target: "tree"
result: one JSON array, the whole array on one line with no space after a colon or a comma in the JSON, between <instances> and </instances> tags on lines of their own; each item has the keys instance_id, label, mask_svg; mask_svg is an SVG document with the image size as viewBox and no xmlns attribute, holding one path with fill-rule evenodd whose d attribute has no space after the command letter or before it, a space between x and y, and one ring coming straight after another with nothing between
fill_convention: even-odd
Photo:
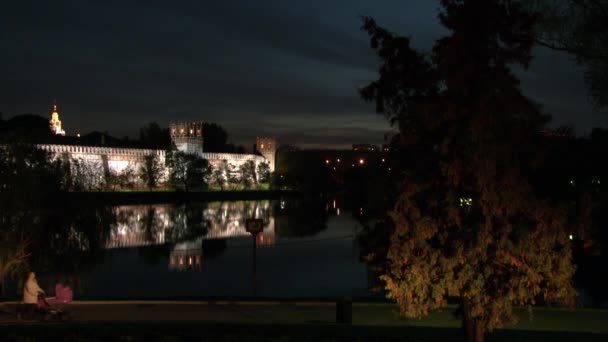
<instances>
[{"instance_id":1,"label":"tree","mask_svg":"<svg viewBox=\"0 0 608 342\"><path fill-rule=\"evenodd\" d=\"M157 149L165 149L169 148L171 144L171 139L170 134L168 128L162 128L155 122L151 122L145 126L140 128L140 141L145 147Z\"/></svg>"},{"instance_id":2,"label":"tree","mask_svg":"<svg viewBox=\"0 0 608 342\"><path fill-rule=\"evenodd\" d=\"M229 152L227 149L228 133L224 130L222 126L214 123L203 123L203 138L204 136L203 147L204 151L211 152Z\"/></svg>"},{"instance_id":3,"label":"tree","mask_svg":"<svg viewBox=\"0 0 608 342\"><path fill-rule=\"evenodd\" d=\"M20 114L22 115L17 115L7 120L0 125L0 140L9 143L19 142L22 143L50 143L62 138L53 134L50 129L48 118L42 117L38 115L30 114Z\"/></svg>"},{"instance_id":4,"label":"tree","mask_svg":"<svg viewBox=\"0 0 608 342\"><path fill-rule=\"evenodd\" d=\"M239 170L241 175L240 178L242 185L247 189L258 184L256 172L255 165L254 161L249 160L239 166Z\"/></svg>"},{"instance_id":5,"label":"tree","mask_svg":"<svg viewBox=\"0 0 608 342\"><path fill-rule=\"evenodd\" d=\"M240 171L240 167L238 170L235 164L228 164L228 171L227 180L229 184L231 184L231 188L236 188L241 182L242 177L242 173Z\"/></svg>"},{"instance_id":6,"label":"tree","mask_svg":"<svg viewBox=\"0 0 608 342\"><path fill-rule=\"evenodd\" d=\"M125 168L118 172L117 177L117 182L122 189L132 189L135 187L136 179L136 172L134 167L130 162Z\"/></svg>"},{"instance_id":7,"label":"tree","mask_svg":"<svg viewBox=\"0 0 608 342\"><path fill-rule=\"evenodd\" d=\"M524 2L532 12L538 15L540 19L537 25L537 44L555 50L566 52L575 58L578 63L584 67L585 78L589 88L592 101L596 108L604 111L608 110L608 36L603 33L608 31L608 0L537 0Z\"/></svg>"},{"instance_id":8,"label":"tree","mask_svg":"<svg viewBox=\"0 0 608 342\"><path fill-rule=\"evenodd\" d=\"M0 295L3 288L5 276L12 273L28 262L32 240L44 226L41 216L47 206L53 199L53 195L62 190L62 177L60 173L61 168L58 161L51 161L50 154L31 145L9 144L0 146L0 287Z\"/></svg>"},{"instance_id":9,"label":"tree","mask_svg":"<svg viewBox=\"0 0 608 342\"><path fill-rule=\"evenodd\" d=\"M258 164L257 168L257 172L258 178L260 183L269 183L271 174L270 170L270 166L268 162L263 162Z\"/></svg>"},{"instance_id":10,"label":"tree","mask_svg":"<svg viewBox=\"0 0 608 342\"><path fill-rule=\"evenodd\" d=\"M207 184L207 179L210 173L210 165L208 161L195 154L187 153L179 151L172 151L166 155L167 161L166 163L169 169L169 183L176 189L188 192L191 190L201 190L206 188Z\"/></svg>"},{"instance_id":11,"label":"tree","mask_svg":"<svg viewBox=\"0 0 608 342\"><path fill-rule=\"evenodd\" d=\"M12 229L2 229L0 236L0 299L4 293L4 280L7 275L11 275L17 271L19 267L27 263L29 255L30 236L23 232L18 232Z\"/></svg>"},{"instance_id":12,"label":"tree","mask_svg":"<svg viewBox=\"0 0 608 342\"><path fill-rule=\"evenodd\" d=\"M394 226L386 259L387 269L382 277L390 298L395 300L406 317L420 317L446 304L448 298L458 298L466 337L470 341L483 341L486 332L515 320L512 305L534 304L538 300L571 304L575 296L572 280L573 271L567 210L535 195L526 177L537 163L538 130L547 121L536 105L521 94L518 81L509 66L517 64L527 67L531 58L530 51L534 42L533 17L514 0L442 0L441 23L450 31L450 35L437 40L429 58L411 48L408 38L398 36L378 26L372 18L364 18L363 28L370 36L371 45L382 61L379 79L361 90L363 99L376 102L377 111L387 116L401 133L401 153L416 161L407 164L400 192L391 213Z\"/></svg>"},{"instance_id":13,"label":"tree","mask_svg":"<svg viewBox=\"0 0 608 342\"><path fill-rule=\"evenodd\" d=\"M221 190L223 191L226 184L228 180L229 173L229 169L228 164L226 160L223 160L214 168L213 173L213 177L217 185L220 186Z\"/></svg>"},{"instance_id":14,"label":"tree","mask_svg":"<svg viewBox=\"0 0 608 342\"><path fill-rule=\"evenodd\" d=\"M159 159L156 155L151 154L144 157L144 161L140 167L139 172L139 177L145 184L150 191L157 186L160 179L162 175L162 166Z\"/></svg>"}]
</instances>

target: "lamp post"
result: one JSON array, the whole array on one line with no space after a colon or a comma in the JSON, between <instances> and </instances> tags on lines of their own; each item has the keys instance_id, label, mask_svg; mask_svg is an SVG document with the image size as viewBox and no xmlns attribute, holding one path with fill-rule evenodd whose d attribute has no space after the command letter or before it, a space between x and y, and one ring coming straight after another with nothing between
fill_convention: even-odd
<instances>
[{"instance_id":1,"label":"lamp post","mask_svg":"<svg viewBox=\"0 0 608 342\"><path fill-rule=\"evenodd\" d=\"M254 296L258 295L257 294L257 283L256 279L257 267L256 255L257 239L257 235L263 231L263 219L258 219L250 218L252 219L247 219L245 223L246 231L252 234L253 245L252 252L253 254L252 259L253 265L252 269L253 273L252 276L252 280Z\"/></svg>"}]
</instances>

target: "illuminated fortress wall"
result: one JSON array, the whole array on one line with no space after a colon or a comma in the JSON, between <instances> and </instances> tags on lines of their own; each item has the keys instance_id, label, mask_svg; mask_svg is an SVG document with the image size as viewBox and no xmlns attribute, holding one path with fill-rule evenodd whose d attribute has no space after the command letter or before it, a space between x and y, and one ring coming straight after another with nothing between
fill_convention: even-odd
<instances>
[{"instance_id":1,"label":"illuminated fortress wall","mask_svg":"<svg viewBox=\"0 0 608 342\"><path fill-rule=\"evenodd\" d=\"M46 144L39 144L38 148L52 153L57 158L68 158L83 161L93 166L101 171L105 171L109 170L118 173L129 167L138 170L144 161L144 157L150 155L156 155L163 164L167 153L163 150L146 149L102 147L88 146ZM236 169L245 162L252 161L257 165L267 161L264 157L252 154L216 153L211 152L209 153L199 152L198 155L206 159L215 167L225 161L235 169Z\"/></svg>"},{"instance_id":2,"label":"illuminated fortress wall","mask_svg":"<svg viewBox=\"0 0 608 342\"><path fill-rule=\"evenodd\" d=\"M146 156L153 155L157 156L160 162L164 165L166 152L162 150L150 149L106 147L50 144L42 144L37 147L54 154L55 158L59 158L82 161L93 170L100 173L100 179L104 172L110 172L119 173L128 168L137 171L142 165ZM244 154L203 152L203 121L170 123L170 133L172 141L178 151L196 154L209 161L215 169L225 162L232 172L238 172L239 167L246 162L253 161L256 167L261 163L269 163L271 172L275 170L275 159L276 143L273 138L257 138L256 143L262 156L254 154ZM55 106L51 122L59 117ZM165 180L168 173L166 169L161 178L161 182Z\"/></svg>"}]
</instances>

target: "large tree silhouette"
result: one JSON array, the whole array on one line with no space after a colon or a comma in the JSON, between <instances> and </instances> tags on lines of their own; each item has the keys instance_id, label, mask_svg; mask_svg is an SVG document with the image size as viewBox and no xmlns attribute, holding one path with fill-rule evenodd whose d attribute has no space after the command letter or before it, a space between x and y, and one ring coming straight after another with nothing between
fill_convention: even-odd
<instances>
[{"instance_id":1,"label":"large tree silhouette","mask_svg":"<svg viewBox=\"0 0 608 342\"><path fill-rule=\"evenodd\" d=\"M510 70L511 64L527 67L531 59L530 50L534 43L533 18L515 0L443 0L439 20L451 33L437 41L429 57L410 47L409 39L386 31L369 18L364 18L363 29L369 33L372 47L381 59L380 78L361 90L362 98L376 103L377 111L386 115L400 129L403 154L411 156L400 193L391 214L394 226L387 257L387 271L382 277L390 298L395 299L406 317L420 317L444 305L450 296L459 300L466 335L469 341L483 341L486 332L516 319L512 310L513 305L534 304L537 299L572 303L575 293L571 280L574 270L567 227L567 211L537 197L525 177L538 159L534 152L539 139L538 130L546 120L536 105L520 93L519 82Z\"/></svg>"},{"instance_id":2,"label":"large tree silhouette","mask_svg":"<svg viewBox=\"0 0 608 342\"><path fill-rule=\"evenodd\" d=\"M537 44L554 50L563 51L571 55L583 67L586 81L589 87L590 97L597 110L608 111L608 36L604 33L608 31L608 0L536 0L534 1L524 1L528 8L541 18L536 26L537 38Z\"/></svg>"}]
</instances>

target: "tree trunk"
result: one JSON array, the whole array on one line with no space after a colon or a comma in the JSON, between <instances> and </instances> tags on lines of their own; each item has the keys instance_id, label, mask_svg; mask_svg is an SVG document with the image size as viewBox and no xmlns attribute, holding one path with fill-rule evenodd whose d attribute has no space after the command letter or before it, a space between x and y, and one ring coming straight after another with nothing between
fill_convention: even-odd
<instances>
[{"instance_id":1,"label":"tree trunk","mask_svg":"<svg viewBox=\"0 0 608 342\"><path fill-rule=\"evenodd\" d=\"M4 300L4 294L5 290L4 285L4 279L5 273L3 269L1 267L0 270L0 302L3 302Z\"/></svg>"},{"instance_id":2,"label":"tree trunk","mask_svg":"<svg viewBox=\"0 0 608 342\"><path fill-rule=\"evenodd\" d=\"M466 339L469 342L484 342L485 336L485 331L484 324L483 320L478 319L471 317L470 312L470 304L465 300L463 300L462 307L462 314L463 326Z\"/></svg>"}]
</instances>

